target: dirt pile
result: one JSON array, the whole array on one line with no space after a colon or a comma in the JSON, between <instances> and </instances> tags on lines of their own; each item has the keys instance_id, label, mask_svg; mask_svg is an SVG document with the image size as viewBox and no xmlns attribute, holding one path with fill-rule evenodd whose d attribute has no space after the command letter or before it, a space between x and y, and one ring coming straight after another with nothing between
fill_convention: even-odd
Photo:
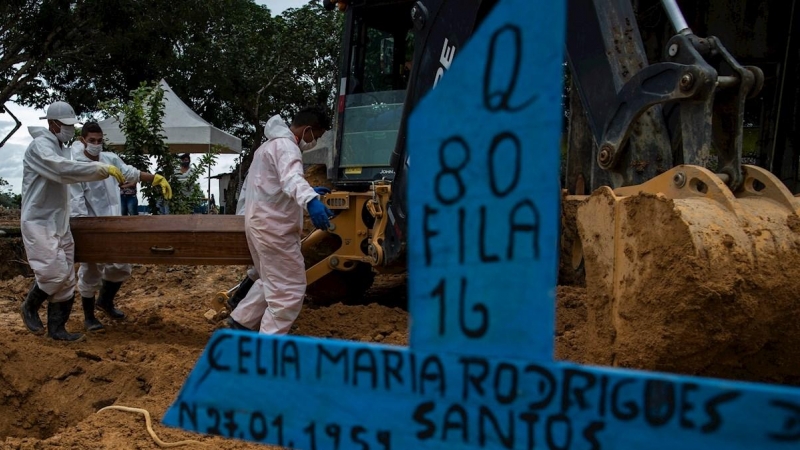
<instances>
[{"instance_id":1,"label":"dirt pile","mask_svg":"<svg viewBox=\"0 0 800 450\"><path fill-rule=\"evenodd\" d=\"M685 226L668 201L644 201L625 216L630 226L637 225L645 232L622 255L641 270L617 281L643 295L614 298L602 287L614 280L613 271L596 269L599 256L585 249L587 288L560 285L557 292L556 358L583 363L652 369L729 378L797 384L800 368L794 354L800 339L800 327L794 319L798 312L788 278L798 274L789 257L759 261L761 272L752 269L753 261L734 244L712 264L691 254L693 242L674 238L685 235ZM99 408L112 404L145 408L152 414L157 432L166 442L197 438L218 449L253 449L265 447L191 434L163 427L159 423L217 325L203 318L215 293L230 288L244 276L244 267L176 266L135 266L132 279L122 286L117 303L129 316L117 324L102 318L108 331L71 346L29 334L23 327L17 310L33 279L20 276L0 282L0 449L158 449L147 434L142 416L115 411L96 413ZM326 338L406 345L409 338L405 274L378 276L362 305L306 305L291 333ZM82 313L77 305L67 326L71 330L82 329ZM601 238L614 235L607 230L596 235L598 249L609 243ZM636 285L638 277L652 282L645 288ZM707 233L727 233L724 229L708 227Z\"/></svg>"},{"instance_id":2,"label":"dirt pile","mask_svg":"<svg viewBox=\"0 0 800 450\"><path fill-rule=\"evenodd\" d=\"M67 345L29 334L22 326L17 307L33 280L21 276L0 282L0 378L0 449L68 448L93 449L158 449L146 432L143 418L135 414L112 411L95 414L98 409L113 404L145 408L152 414L157 432L164 441L199 439L219 449L244 449L265 447L198 436L160 426L158 422L176 395L216 326L202 317L214 292L237 283L245 269L236 267L137 266L131 280L123 285L118 297L120 306L129 316L121 323L111 323L103 317L108 331L77 344ZM320 337L400 344L408 343L407 314L400 306L405 302L405 277L378 278L368 296L377 303L360 306L333 305L325 308L307 305L296 324L293 333ZM77 305L66 328L72 330L82 329L82 313Z\"/></svg>"},{"instance_id":3,"label":"dirt pile","mask_svg":"<svg viewBox=\"0 0 800 450\"><path fill-rule=\"evenodd\" d=\"M18 275L33 275L26 261L25 254L20 232L20 210L0 207L0 280L11 278Z\"/></svg>"},{"instance_id":4,"label":"dirt pile","mask_svg":"<svg viewBox=\"0 0 800 450\"><path fill-rule=\"evenodd\" d=\"M252 449L265 447L197 435L163 427L158 422L174 399L216 326L203 317L212 294L234 284L243 276L243 267L136 266L131 280L124 284L119 294L119 306L128 313L128 318L117 324L102 318L108 329L102 335L91 336L84 342L70 345L31 335L23 328L18 313L19 303L29 288L32 279L21 277L0 281L0 379L0 449L74 448L79 449L158 449L148 436L141 416L117 411L95 412L101 408L113 404L145 408L153 415L156 431L162 439L169 442L186 439L198 439L220 449ZM408 315L406 311L406 279L404 275L378 276L366 297L370 304L353 306L337 304L326 307L306 305L291 333L328 338L403 345L408 344ZM584 362L580 355L593 340L582 329L586 314L585 290L578 288L559 288L557 356ZM81 329L83 315L76 305L67 327L71 330Z\"/></svg>"},{"instance_id":5,"label":"dirt pile","mask_svg":"<svg viewBox=\"0 0 800 450\"><path fill-rule=\"evenodd\" d=\"M800 361L795 357L800 341L800 323L795 319L800 312L795 287L800 276L800 239L786 222L792 218L775 203L737 199L733 207L709 200L672 200L649 194L627 198L615 214L610 196L598 195L591 198L591 208L580 210L582 233L591 243L583 246L586 261L587 311L587 333L594 338L599 353L588 355L589 360L609 361L616 366L648 369L716 377L793 384L800 382ZM613 240L615 234L623 245L614 249Z\"/></svg>"}]
</instances>

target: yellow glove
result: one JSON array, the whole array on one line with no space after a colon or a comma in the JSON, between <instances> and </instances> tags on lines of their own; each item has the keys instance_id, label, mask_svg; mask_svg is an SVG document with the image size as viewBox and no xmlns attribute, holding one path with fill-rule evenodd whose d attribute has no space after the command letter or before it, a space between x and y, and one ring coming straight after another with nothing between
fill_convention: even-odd
<instances>
[{"instance_id":1,"label":"yellow glove","mask_svg":"<svg viewBox=\"0 0 800 450\"><path fill-rule=\"evenodd\" d=\"M155 174L153 179L152 186L160 186L162 191L163 196L166 200L170 200L172 197L172 191L171 187L167 181L163 176L159 174Z\"/></svg>"},{"instance_id":2,"label":"yellow glove","mask_svg":"<svg viewBox=\"0 0 800 450\"><path fill-rule=\"evenodd\" d=\"M107 173L108 176L112 176L117 180L119 184L122 184L126 182L126 180L124 176L120 170L115 166L111 165L107 165L106 167Z\"/></svg>"}]
</instances>

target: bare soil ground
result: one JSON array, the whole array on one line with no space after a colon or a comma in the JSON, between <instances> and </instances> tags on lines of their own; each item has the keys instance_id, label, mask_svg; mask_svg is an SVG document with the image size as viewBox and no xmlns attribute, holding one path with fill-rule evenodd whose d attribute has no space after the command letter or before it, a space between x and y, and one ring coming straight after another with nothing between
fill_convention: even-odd
<instances>
[{"instance_id":1,"label":"bare soil ground","mask_svg":"<svg viewBox=\"0 0 800 450\"><path fill-rule=\"evenodd\" d=\"M174 399L216 326L203 317L212 295L224 287L233 286L243 276L244 267L136 266L131 280L124 284L118 296L118 305L129 315L124 321L115 323L103 318L107 330L80 343L66 344L29 334L22 324L17 310L33 279L20 276L0 282L0 449L158 449L147 433L142 416L118 411L95 412L101 408L113 404L144 408L152 414L155 431L167 442L188 439L198 439L220 449L265 448L240 442L205 437L163 427L158 422ZM292 333L319 337L406 345L408 341L408 315L406 311L406 279L404 275L378 276L368 295L369 305L347 306L340 303L325 307L306 305ZM559 288L558 355L579 361L585 338L578 327L585 321L584 288ZM67 328L74 331L82 329L83 313L76 304Z\"/></svg>"},{"instance_id":2,"label":"bare soil ground","mask_svg":"<svg viewBox=\"0 0 800 450\"><path fill-rule=\"evenodd\" d=\"M215 292L232 287L244 276L244 267L210 266L135 266L132 279L124 284L118 296L118 306L129 314L125 320L114 323L101 316L107 330L80 343L64 344L26 332L19 316L19 306L32 281L18 237L0 237L0 449L159 449L147 433L142 416L118 411L96 412L103 407L114 404L147 409L152 415L156 432L167 442L194 438L218 449L252 449L265 447L240 442L202 436L160 426L160 422L217 325L203 317ZM590 294L586 287L559 286L557 292L556 358L583 363L657 369L683 373L795 384L798 378L787 372L786 356L770 351L771 346L732 353L699 366L680 352L668 351L653 355L647 339L662 339L663 330L646 330L647 317L637 315L642 337L619 344L616 327L610 322L608 299ZM408 343L408 320L405 275L380 275L367 294L367 304L352 306L339 303L325 307L306 304L291 333L295 334L357 341L380 342L404 345ZM665 309L675 292L653 291L650 308ZM78 301L67 327L71 331L82 330L83 315ZM800 331L781 329L771 335L773 341L800 335ZM18 219L0 214L0 228L18 226ZM713 303L704 303L702 314L726 314L724 309L713 310ZM680 301L691 302L693 295L685 294ZM619 364L624 355L637 355ZM686 335L688 344L698 336Z\"/></svg>"},{"instance_id":3,"label":"bare soil ground","mask_svg":"<svg viewBox=\"0 0 800 450\"><path fill-rule=\"evenodd\" d=\"M158 422L175 397L216 326L203 317L212 295L223 287L233 286L245 273L241 267L137 266L131 280L123 285L118 297L119 307L127 312L128 317L118 324L102 318L107 330L80 343L66 344L29 334L22 324L17 309L33 279L20 276L0 282L0 438L0 449L74 448L79 449L158 449L147 433L142 416L118 411L95 412L102 407L115 404L148 409L154 418L156 432L166 441L198 439L220 449L265 448L239 442L208 438L163 427ZM388 305L405 303L405 278L399 275L379 278L370 294L377 303L361 306L345 306L339 303L322 309L307 304L292 333L329 338L405 344L408 338L406 309ZM67 328L74 331L82 329L83 313L76 304Z\"/></svg>"},{"instance_id":4,"label":"bare soil ground","mask_svg":"<svg viewBox=\"0 0 800 450\"><path fill-rule=\"evenodd\" d=\"M0 245L0 279L6 279L18 275L32 275L25 261L25 256L20 235L20 231L19 210L14 210L0 207L0 239L3 239L4 244Z\"/></svg>"}]
</instances>

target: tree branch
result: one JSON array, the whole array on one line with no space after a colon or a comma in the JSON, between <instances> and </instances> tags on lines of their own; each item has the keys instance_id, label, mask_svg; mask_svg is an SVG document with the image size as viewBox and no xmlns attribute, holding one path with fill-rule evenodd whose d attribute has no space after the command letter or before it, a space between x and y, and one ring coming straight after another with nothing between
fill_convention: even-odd
<instances>
[{"instance_id":1,"label":"tree branch","mask_svg":"<svg viewBox=\"0 0 800 450\"><path fill-rule=\"evenodd\" d=\"M0 106L6 102L22 87L34 79L36 75L33 72L21 77L22 69L25 69L33 63L29 60L21 70L17 72L10 82L0 92Z\"/></svg>"}]
</instances>

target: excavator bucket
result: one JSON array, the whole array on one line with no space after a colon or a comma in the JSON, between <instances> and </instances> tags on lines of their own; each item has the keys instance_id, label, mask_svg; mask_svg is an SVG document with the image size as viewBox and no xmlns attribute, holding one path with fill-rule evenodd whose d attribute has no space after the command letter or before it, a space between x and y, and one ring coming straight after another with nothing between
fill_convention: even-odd
<instances>
[{"instance_id":1,"label":"excavator bucket","mask_svg":"<svg viewBox=\"0 0 800 450\"><path fill-rule=\"evenodd\" d=\"M800 294L796 289L800 276L800 203L776 177L762 168L744 165L745 181L743 189L733 194L716 174L698 166L679 166L641 185L616 189L602 188L580 201L576 214L589 300L588 328L597 341L593 362L632 367L731 378L753 378L793 383L800 382Z\"/></svg>"}]
</instances>

